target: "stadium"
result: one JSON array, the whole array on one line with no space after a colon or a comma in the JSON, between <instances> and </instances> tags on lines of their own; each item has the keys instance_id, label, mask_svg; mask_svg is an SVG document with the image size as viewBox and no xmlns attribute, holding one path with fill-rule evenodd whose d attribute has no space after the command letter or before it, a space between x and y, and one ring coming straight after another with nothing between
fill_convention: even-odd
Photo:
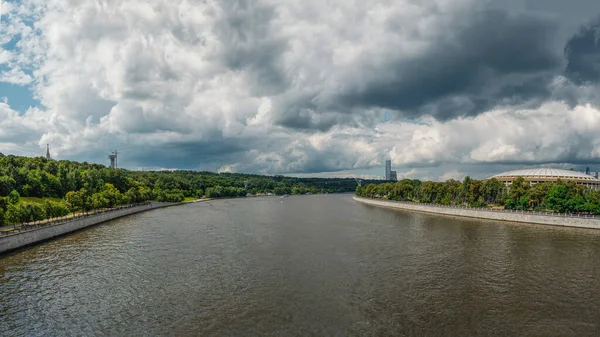
<instances>
[{"instance_id":1,"label":"stadium","mask_svg":"<svg viewBox=\"0 0 600 337\"><path fill-rule=\"evenodd\" d=\"M503 182L506 186L510 186L515 179L522 177L532 185L544 182L554 182L558 180L567 181L574 181L576 184L584 186L591 189L600 190L600 181L598 178L588 174L576 171L547 168L540 168L536 169L528 169L505 172L491 177Z\"/></svg>"}]
</instances>

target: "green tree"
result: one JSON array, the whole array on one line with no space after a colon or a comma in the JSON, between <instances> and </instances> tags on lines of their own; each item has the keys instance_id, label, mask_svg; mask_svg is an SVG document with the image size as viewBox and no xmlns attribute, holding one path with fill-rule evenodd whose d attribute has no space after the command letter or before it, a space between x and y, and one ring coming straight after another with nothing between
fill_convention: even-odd
<instances>
[{"instance_id":1,"label":"green tree","mask_svg":"<svg viewBox=\"0 0 600 337\"><path fill-rule=\"evenodd\" d=\"M481 188L481 192L484 202L489 203L500 203L500 198L505 188L504 184L495 178L485 180Z\"/></svg>"},{"instance_id":2,"label":"green tree","mask_svg":"<svg viewBox=\"0 0 600 337\"><path fill-rule=\"evenodd\" d=\"M19 193L15 190L14 190L10 192L8 196L8 199L11 204L18 204L20 201L20 197Z\"/></svg>"},{"instance_id":3,"label":"green tree","mask_svg":"<svg viewBox=\"0 0 600 337\"><path fill-rule=\"evenodd\" d=\"M6 212L7 209L9 204L9 200L8 197L0 197L0 210Z\"/></svg>"},{"instance_id":4,"label":"green tree","mask_svg":"<svg viewBox=\"0 0 600 337\"><path fill-rule=\"evenodd\" d=\"M550 188L551 188L553 184L548 182L543 182L545 183L539 183L535 185L532 186L528 192L529 198L530 196L530 201L532 201L534 205L534 207L538 207L542 206Z\"/></svg>"},{"instance_id":5,"label":"green tree","mask_svg":"<svg viewBox=\"0 0 600 337\"><path fill-rule=\"evenodd\" d=\"M42 184L41 172L37 170L32 170L27 173L26 184L24 185L23 192L25 196L32 197L44 197L43 185Z\"/></svg>"},{"instance_id":6,"label":"green tree","mask_svg":"<svg viewBox=\"0 0 600 337\"><path fill-rule=\"evenodd\" d=\"M547 196L545 200L545 203L548 208L558 212L562 213L566 212L568 208L567 204L568 194L568 186L561 184L556 184L549 189Z\"/></svg>"},{"instance_id":7,"label":"green tree","mask_svg":"<svg viewBox=\"0 0 600 337\"><path fill-rule=\"evenodd\" d=\"M10 203L5 213L5 221L9 224L15 225L21 223L24 217L22 214L22 208L20 204L16 204Z\"/></svg>"},{"instance_id":8,"label":"green tree","mask_svg":"<svg viewBox=\"0 0 600 337\"><path fill-rule=\"evenodd\" d=\"M11 191L15 189L16 183L16 181L11 177L7 175L2 175L4 176L0 176L0 196L8 196Z\"/></svg>"},{"instance_id":9,"label":"green tree","mask_svg":"<svg viewBox=\"0 0 600 337\"><path fill-rule=\"evenodd\" d=\"M104 194L100 193L94 193L91 198L91 202L92 208L97 210L109 207L110 203L110 201L104 197Z\"/></svg>"},{"instance_id":10,"label":"green tree","mask_svg":"<svg viewBox=\"0 0 600 337\"><path fill-rule=\"evenodd\" d=\"M131 187L126 193L125 195L128 201L132 203L136 203L141 201L141 195L138 188L134 187Z\"/></svg>"},{"instance_id":11,"label":"green tree","mask_svg":"<svg viewBox=\"0 0 600 337\"><path fill-rule=\"evenodd\" d=\"M118 189L116 189L113 185L109 183L105 183L104 186L101 191L101 195L103 199L108 200L107 207L113 207L123 203L123 198L121 194Z\"/></svg>"},{"instance_id":12,"label":"green tree","mask_svg":"<svg viewBox=\"0 0 600 337\"><path fill-rule=\"evenodd\" d=\"M69 206L69 209L73 212L83 211L85 206L84 203L84 196L79 192L78 192L71 191L66 194L65 199Z\"/></svg>"}]
</instances>

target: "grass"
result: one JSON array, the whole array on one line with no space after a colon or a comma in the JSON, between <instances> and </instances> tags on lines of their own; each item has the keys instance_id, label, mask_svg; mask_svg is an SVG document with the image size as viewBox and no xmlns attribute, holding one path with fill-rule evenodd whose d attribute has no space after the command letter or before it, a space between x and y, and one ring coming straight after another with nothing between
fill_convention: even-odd
<instances>
[{"instance_id":1,"label":"grass","mask_svg":"<svg viewBox=\"0 0 600 337\"><path fill-rule=\"evenodd\" d=\"M48 197L48 198L28 197L21 197L20 199L22 203L39 204L45 203L43 202L47 200L58 202L62 201L62 199L58 198L54 198Z\"/></svg>"},{"instance_id":2,"label":"grass","mask_svg":"<svg viewBox=\"0 0 600 337\"><path fill-rule=\"evenodd\" d=\"M199 198L193 197L185 197L184 201L182 202L191 202L198 199Z\"/></svg>"}]
</instances>

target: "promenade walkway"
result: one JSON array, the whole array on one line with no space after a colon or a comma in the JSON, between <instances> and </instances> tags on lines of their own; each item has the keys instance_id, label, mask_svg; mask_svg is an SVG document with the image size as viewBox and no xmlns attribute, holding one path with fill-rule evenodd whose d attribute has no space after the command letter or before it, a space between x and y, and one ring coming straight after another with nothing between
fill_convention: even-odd
<instances>
[{"instance_id":1,"label":"promenade walkway","mask_svg":"<svg viewBox=\"0 0 600 337\"><path fill-rule=\"evenodd\" d=\"M517 210L499 210L457 206L448 206L432 204L409 202L400 202L377 199L363 198L354 196L353 199L358 202L375 206L426 213L473 218L527 223L560 226L600 229L600 217L588 214L557 213Z\"/></svg>"},{"instance_id":2,"label":"promenade walkway","mask_svg":"<svg viewBox=\"0 0 600 337\"><path fill-rule=\"evenodd\" d=\"M97 210L92 210L87 212L75 213L62 217L52 218L36 221L23 223L0 227L0 236L13 234L36 229L52 225L61 224L99 214L117 211L119 210L151 204L151 202L146 202L144 203L140 203L124 205L110 208L105 208Z\"/></svg>"}]
</instances>

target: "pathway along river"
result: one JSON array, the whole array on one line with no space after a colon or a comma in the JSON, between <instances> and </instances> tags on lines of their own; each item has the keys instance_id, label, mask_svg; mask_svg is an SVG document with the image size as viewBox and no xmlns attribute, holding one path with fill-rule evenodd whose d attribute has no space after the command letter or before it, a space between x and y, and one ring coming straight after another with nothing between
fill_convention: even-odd
<instances>
[{"instance_id":1,"label":"pathway along river","mask_svg":"<svg viewBox=\"0 0 600 337\"><path fill-rule=\"evenodd\" d=\"M600 231L457 219L375 208L353 202L350 195L294 196L281 202L279 198L213 201L153 211L124 218L0 258L0 336L91 335L147 336L152 335L430 335L457 336L482 335L599 335L600 325Z\"/></svg>"}]
</instances>

